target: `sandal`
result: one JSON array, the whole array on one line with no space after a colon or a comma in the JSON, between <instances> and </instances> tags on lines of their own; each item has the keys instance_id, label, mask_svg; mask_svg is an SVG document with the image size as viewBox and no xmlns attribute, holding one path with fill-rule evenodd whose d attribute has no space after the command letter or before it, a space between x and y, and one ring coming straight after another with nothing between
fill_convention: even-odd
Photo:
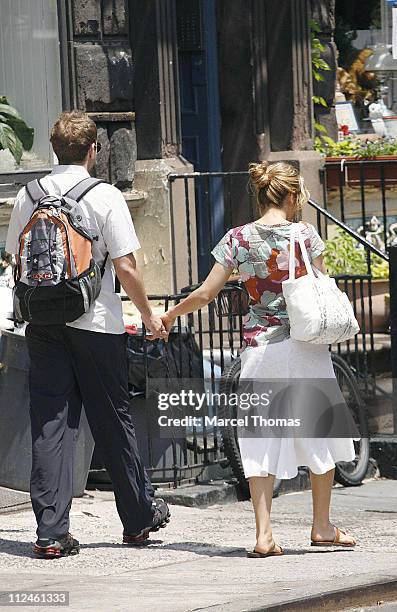
<instances>
[{"instance_id":1,"label":"sandal","mask_svg":"<svg viewBox=\"0 0 397 612\"><path fill-rule=\"evenodd\" d=\"M252 550L254 551L247 551L247 557L250 558L266 558L272 556L282 556L284 553L283 549L278 545L279 550L275 551L276 545L276 543L274 543L271 549L266 553L259 552L254 549Z\"/></svg>"},{"instance_id":2,"label":"sandal","mask_svg":"<svg viewBox=\"0 0 397 612\"><path fill-rule=\"evenodd\" d=\"M340 541L340 534L342 533L345 535L347 535L345 531L342 530L335 526L334 527L335 533L335 537L333 541L331 540L323 540L315 541L311 540L311 546L325 547L330 546L337 546L353 548L357 542L351 543Z\"/></svg>"}]
</instances>

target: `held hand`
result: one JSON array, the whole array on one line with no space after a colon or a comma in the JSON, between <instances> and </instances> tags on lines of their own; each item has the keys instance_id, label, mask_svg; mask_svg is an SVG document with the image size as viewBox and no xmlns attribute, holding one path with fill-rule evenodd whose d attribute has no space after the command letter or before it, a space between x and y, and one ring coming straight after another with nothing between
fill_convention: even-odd
<instances>
[{"instance_id":1,"label":"held hand","mask_svg":"<svg viewBox=\"0 0 397 612\"><path fill-rule=\"evenodd\" d=\"M168 338L168 333L163 323L161 317L153 315L147 319L143 319L143 322L146 328L149 333L148 335L148 339L153 340L159 338L167 340Z\"/></svg>"},{"instance_id":2,"label":"held hand","mask_svg":"<svg viewBox=\"0 0 397 612\"><path fill-rule=\"evenodd\" d=\"M169 311L168 311L162 315L161 316L162 321L164 326L167 331L168 335L169 334L174 324L176 317L172 316L171 312Z\"/></svg>"}]
</instances>

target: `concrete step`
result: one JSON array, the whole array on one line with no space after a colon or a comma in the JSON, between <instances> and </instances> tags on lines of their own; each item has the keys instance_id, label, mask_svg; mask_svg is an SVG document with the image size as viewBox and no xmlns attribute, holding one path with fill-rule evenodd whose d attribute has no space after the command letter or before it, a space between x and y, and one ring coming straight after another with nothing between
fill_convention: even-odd
<instances>
[{"instance_id":1,"label":"concrete step","mask_svg":"<svg viewBox=\"0 0 397 612\"><path fill-rule=\"evenodd\" d=\"M14 512L27 509L31 507L30 499L30 495L27 493L3 487L0 487L0 514Z\"/></svg>"}]
</instances>

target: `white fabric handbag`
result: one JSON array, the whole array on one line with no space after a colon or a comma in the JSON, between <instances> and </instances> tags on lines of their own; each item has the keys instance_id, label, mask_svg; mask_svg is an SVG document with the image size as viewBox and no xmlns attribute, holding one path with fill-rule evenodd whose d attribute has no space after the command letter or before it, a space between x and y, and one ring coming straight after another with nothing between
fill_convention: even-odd
<instances>
[{"instance_id":1,"label":"white fabric handbag","mask_svg":"<svg viewBox=\"0 0 397 612\"><path fill-rule=\"evenodd\" d=\"M352 306L347 295L338 288L334 279L322 273L311 265L303 237L298 224L294 224L291 229L289 263L289 279L282 283L283 292L290 323L290 337L296 340L318 344L330 344L345 341L355 336L359 330L359 325L355 317ZM297 236L307 273L307 274L295 279L295 240Z\"/></svg>"}]
</instances>

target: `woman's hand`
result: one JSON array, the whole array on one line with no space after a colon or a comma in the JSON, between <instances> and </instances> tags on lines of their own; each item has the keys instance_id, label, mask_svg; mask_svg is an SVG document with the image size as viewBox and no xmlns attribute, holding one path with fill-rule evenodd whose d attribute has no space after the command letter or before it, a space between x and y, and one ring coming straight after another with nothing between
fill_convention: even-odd
<instances>
[{"instance_id":1,"label":"woman's hand","mask_svg":"<svg viewBox=\"0 0 397 612\"><path fill-rule=\"evenodd\" d=\"M152 313L150 317L142 317L142 320L146 328L149 332L148 339L153 340L159 338L164 339L168 339L168 333L165 329L164 324L160 316L153 315Z\"/></svg>"},{"instance_id":2,"label":"woman's hand","mask_svg":"<svg viewBox=\"0 0 397 612\"><path fill-rule=\"evenodd\" d=\"M166 328L167 334L170 332L174 324L176 317L177 316L172 315L172 314L171 310L169 310L162 315L161 314L161 319L165 328Z\"/></svg>"}]
</instances>

